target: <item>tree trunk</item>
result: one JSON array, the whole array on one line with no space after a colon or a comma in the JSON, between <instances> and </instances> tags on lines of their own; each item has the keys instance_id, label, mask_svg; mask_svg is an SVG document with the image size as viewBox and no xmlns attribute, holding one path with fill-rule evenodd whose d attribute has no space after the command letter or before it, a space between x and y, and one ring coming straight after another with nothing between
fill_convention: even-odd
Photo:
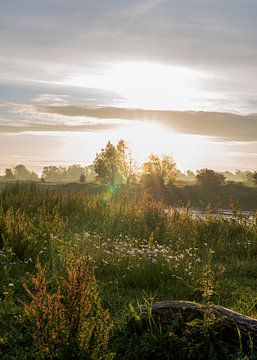
<instances>
[{"instance_id":1,"label":"tree trunk","mask_svg":"<svg viewBox=\"0 0 257 360\"><path fill-rule=\"evenodd\" d=\"M209 314L214 315L214 321L217 321L217 325L218 335L221 340L234 346L250 347L252 343L257 345L257 320L253 318L246 316L231 310L224 307L212 304L205 305L201 305L197 303L185 301L166 301L152 304L149 308L143 305L138 307L137 309L140 314L142 319L146 319L149 315L149 310L153 317L164 329L178 318L185 323L189 322L196 319L205 319Z\"/></svg>"}]
</instances>

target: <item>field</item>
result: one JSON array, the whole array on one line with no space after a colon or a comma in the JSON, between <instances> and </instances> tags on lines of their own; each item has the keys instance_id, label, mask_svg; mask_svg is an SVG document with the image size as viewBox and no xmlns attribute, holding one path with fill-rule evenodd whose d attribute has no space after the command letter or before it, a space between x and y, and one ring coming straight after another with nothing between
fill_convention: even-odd
<instances>
[{"instance_id":1,"label":"field","mask_svg":"<svg viewBox=\"0 0 257 360\"><path fill-rule=\"evenodd\" d=\"M209 333L213 322L189 325L184 332L172 328L167 335L150 326L141 336L127 328L130 318L136 317L135 308L138 304L145 304L165 300L191 300L205 304L211 302L222 305L257 318L257 213L250 220L235 207L232 218L214 217L207 213L204 218L192 216L190 207L181 212L175 210L167 214L163 203L155 201L148 192L132 193L126 189L117 191L113 188L106 189L101 193L90 195L77 189L65 191L32 184L12 184L0 192L0 239L1 243L0 266L0 351L1 359L186 359L257 359L254 344L244 350L240 344L240 335L237 345L230 349L220 341L213 342Z\"/></svg>"}]
</instances>

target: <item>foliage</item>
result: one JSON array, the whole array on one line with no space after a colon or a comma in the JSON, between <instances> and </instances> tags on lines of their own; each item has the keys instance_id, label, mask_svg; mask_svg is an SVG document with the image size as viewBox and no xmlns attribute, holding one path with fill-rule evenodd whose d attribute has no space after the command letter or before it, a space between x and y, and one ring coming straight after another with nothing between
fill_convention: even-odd
<instances>
[{"instance_id":1,"label":"foliage","mask_svg":"<svg viewBox=\"0 0 257 360\"><path fill-rule=\"evenodd\" d=\"M109 141L104 149L102 149L100 153L96 155L93 165L94 165L94 169L97 175L97 179L101 182L107 184L120 184L125 183L131 179L132 173L131 162L129 158L129 154L127 152L127 148L126 144L124 140L120 140L116 146Z\"/></svg>"},{"instance_id":2,"label":"foliage","mask_svg":"<svg viewBox=\"0 0 257 360\"><path fill-rule=\"evenodd\" d=\"M175 162L171 156L163 156L163 158L162 159L156 155L152 154L148 157L148 161L143 164L143 167L142 176L149 176L149 175L153 177L153 179L159 179L158 183L162 183L161 182L165 185L172 183L177 179L178 173Z\"/></svg>"},{"instance_id":3,"label":"foliage","mask_svg":"<svg viewBox=\"0 0 257 360\"><path fill-rule=\"evenodd\" d=\"M193 300L204 303L211 301L252 316L257 316L256 305L256 265L255 260L257 252L257 219L255 214L245 215L237 208L230 217L209 213L198 215L189 208L165 210L164 204L154 200L149 192L139 192L140 188L118 188L114 186L101 187L103 193L90 196L81 190L84 185L76 184L79 191L67 186L47 186L43 184L19 184L8 185L0 194L0 237L2 241L0 255L0 357L4 359L40 359L39 348L47 354L49 348L61 357L61 347L70 359L91 349L102 351L103 356L110 356L110 351L116 353L116 358L172 358L172 353L181 354L181 358L219 358L216 340L212 336L211 324L203 323L193 324L173 323L167 332L150 322L152 327L130 332L127 328L127 306L151 295L156 300ZM105 329L109 335L109 320L105 319L106 312L100 306L100 293L102 306L109 309L114 327L111 333L108 349L99 349L99 343L84 330L83 325L87 320L95 318L95 331L102 337ZM255 349L252 356L239 347L235 349L226 349L228 358L255 358ZM44 321L37 327L39 314ZM93 340L93 345L86 345L88 338ZM82 302L91 312L84 312ZM44 313L40 312L40 306L46 305ZM26 304L27 316L20 301ZM25 282L28 292L21 291ZM86 253L88 257L82 260L81 256ZM36 265L42 263L41 268Z\"/></svg>"},{"instance_id":4,"label":"foliage","mask_svg":"<svg viewBox=\"0 0 257 360\"><path fill-rule=\"evenodd\" d=\"M257 185L257 172L254 172L252 176L252 180L253 179L255 185Z\"/></svg>"},{"instance_id":5,"label":"foliage","mask_svg":"<svg viewBox=\"0 0 257 360\"><path fill-rule=\"evenodd\" d=\"M14 175L12 170L11 168L7 168L6 170L5 168L5 172L4 179L7 181L11 181L15 180L15 175Z\"/></svg>"},{"instance_id":6,"label":"foliage","mask_svg":"<svg viewBox=\"0 0 257 360\"><path fill-rule=\"evenodd\" d=\"M220 339L219 335L223 324L212 314L206 309L203 318L191 320L189 315L187 320L178 315L172 322L166 321L161 322L159 318L151 313L151 303L145 298L144 312L141 305L136 311L133 306L129 306L131 314L126 328L122 330L116 340L117 344L117 352L116 359L126 359L130 360L143 359L191 360L195 360L242 359L256 359L256 356L251 353L251 349L243 353L242 348L240 351L240 340L237 347L233 347Z\"/></svg>"},{"instance_id":7,"label":"foliage","mask_svg":"<svg viewBox=\"0 0 257 360\"><path fill-rule=\"evenodd\" d=\"M218 173L213 170L209 169L202 169L197 173L196 178L197 182L201 185L205 187L214 188L224 184L225 180L225 178L223 174Z\"/></svg>"},{"instance_id":8,"label":"foliage","mask_svg":"<svg viewBox=\"0 0 257 360\"><path fill-rule=\"evenodd\" d=\"M49 283L46 279L45 269L39 265L38 275L32 277L33 291L25 284L24 286L27 293L32 300L30 303L23 302L25 312L32 324L33 332L33 339L41 357L49 359L90 359L94 360L112 358L108 354L108 341L110 328L108 311L104 311L100 303L99 295L96 286L95 279L90 269L88 260L85 256L78 259L73 267L68 268L66 276L60 279L60 284L57 290L51 293L49 291Z\"/></svg>"},{"instance_id":9,"label":"foliage","mask_svg":"<svg viewBox=\"0 0 257 360\"><path fill-rule=\"evenodd\" d=\"M44 182L85 182L86 180L87 179L91 181L94 179L94 172L92 166L88 166L84 167L78 164L74 164L67 167L57 166L48 166L44 167L42 173L42 177L41 177Z\"/></svg>"},{"instance_id":10,"label":"foliage","mask_svg":"<svg viewBox=\"0 0 257 360\"><path fill-rule=\"evenodd\" d=\"M182 182L185 183L194 183L195 181L195 175L196 175L192 170L188 170L184 173L179 170L178 171L178 175L177 180Z\"/></svg>"},{"instance_id":11,"label":"foliage","mask_svg":"<svg viewBox=\"0 0 257 360\"><path fill-rule=\"evenodd\" d=\"M16 180L25 181L36 181L38 180L38 176L35 172L31 172L23 165L18 165L14 167L14 169L13 173Z\"/></svg>"},{"instance_id":12,"label":"foliage","mask_svg":"<svg viewBox=\"0 0 257 360\"><path fill-rule=\"evenodd\" d=\"M86 182L86 178L85 174L81 174L79 179L80 183L85 183Z\"/></svg>"},{"instance_id":13,"label":"foliage","mask_svg":"<svg viewBox=\"0 0 257 360\"><path fill-rule=\"evenodd\" d=\"M5 175L0 178L4 181L38 181L39 179L38 175L34 172L33 171L29 171L24 165L20 164L21 165L16 165L13 169L9 168L5 169Z\"/></svg>"}]
</instances>

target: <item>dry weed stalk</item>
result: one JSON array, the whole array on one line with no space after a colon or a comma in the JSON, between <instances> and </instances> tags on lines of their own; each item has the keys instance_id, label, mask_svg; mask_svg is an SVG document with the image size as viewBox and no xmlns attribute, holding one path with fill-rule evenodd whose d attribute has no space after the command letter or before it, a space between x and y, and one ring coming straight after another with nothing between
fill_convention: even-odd
<instances>
[{"instance_id":1,"label":"dry weed stalk","mask_svg":"<svg viewBox=\"0 0 257 360\"><path fill-rule=\"evenodd\" d=\"M95 278L90 268L87 256L84 256L77 260L76 264L67 270L67 276L60 279L60 284L56 292L49 293L49 286L50 282L46 280L46 276L45 269L39 265L38 274L32 277L32 284L34 289L31 291L25 283L24 287L27 293L32 300L30 303L23 303L25 312L32 324L33 330L33 338L40 353L44 359L70 359L75 358L96 359L105 359L109 358L108 351L108 344L110 328L108 311L102 308L96 284Z\"/></svg>"}]
</instances>

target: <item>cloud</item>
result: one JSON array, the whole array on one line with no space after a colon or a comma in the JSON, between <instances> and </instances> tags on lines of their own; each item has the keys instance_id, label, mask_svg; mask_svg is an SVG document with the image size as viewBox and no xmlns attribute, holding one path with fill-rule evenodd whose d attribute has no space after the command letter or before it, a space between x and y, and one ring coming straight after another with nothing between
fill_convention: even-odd
<instances>
[{"instance_id":1,"label":"cloud","mask_svg":"<svg viewBox=\"0 0 257 360\"><path fill-rule=\"evenodd\" d=\"M256 17L257 11L257 3L251 0L197 0L164 1L158 0L138 1L132 0L126 3L122 0L92 1L76 0L72 1L46 0L42 2L37 2L21 0L13 0L1 3L0 21L2 58L6 53L7 59L14 54L18 60L31 59L41 62L60 64L74 64L79 65L106 62L125 59L153 59L166 62L183 64L196 67L215 68L222 66L227 69L249 66L256 67L257 51L256 47L257 31Z\"/></svg>"},{"instance_id":2,"label":"cloud","mask_svg":"<svg viewBox=\"0 0 257 360\"><path fill-rule=\"evenodd\" d=\"M69 97L70 96L61 94L57 96L58 95L50 94L41 94L32 99L33 104L34 103L48 104L51 105L66 104L69 102L67 101Z\"/></svg>"},{"instance_id":3,"label":"cloud","mask_svg":"<svg viewBox=\"0 0 257 360\"><path fill-rule=\"evenodd\" d=\"M254 114L245 116L231 113L183 111L142 110L140 109L129 109L109 107L93 107L74 105L68 106L59 106L37 107L38 112L57 114L65 116L92 117L100 119L124 119L148 121L154 121L171 128L174 132L215 137L227 141L256 141L257 137L257 115Z\"/></svg>"},{"instance_id":4,"label":"cloud","mask_svg":"<svg viewBox=\"0 0 257 360\"><path fill-rule=\"evenodd\" d=\"M0 133L17 133L40 132L96 132L108 130L112 130L116 128L122 127L124 125L112 124L101 124L103 123L97 124L98 123L92 124L93 123L89 124L80 125L56 124L38 124L28 125L30 124L24 125L0 125Z\"/></svg>"},{"instance_id":5,"label":"cloud","mask_svg":"<svg viewBox=\"0 0 257 360\"><path fill-rule=\"evenodd\" d=\"M227 102L227 109L236 109L246 112L257 111L255 96L257 92L257 2L250 0L178 0L143 0L139 1L109 0L102 1L88 0L46 0L42 1L22 0L0 1L0 29L1 33L0 44L1 49L0 60L0 79L45 82L59 85L70 75L100 73L109 64L117 62L142 60L181 66L208 72L211 77L202 84L205 90L213 95L213 108L219 110L224 108Z\"/></svg>"},{"instance_id":6,"label":"cloud","mask_svg":"<svg viewBox=\"0 0 257 360\"><path fill-rule=\"evenodd\" d=\"M31 104L40 102L44 105L49 105L50 102L57 102L54 100L59 100L66 101L70 104L76 103L104 105L112 104L122 98L116 93L112 91L99 89L95 89L83 87L73 87L62 84L38 82L36 81L18 81L17 79L10 81L0 81L0 98L1 102L0 105L4 103L14 103Z\"/></svg>"},{"instance_id":7,"label":"cloud","mask_svg":"<svg viewBox=\"0 0 257 360\"><path fill-rule=\"evenodd\" d=\"M185 134L198 135L213 137L213 141L244 142L256 142L257 138L257 114L243 115L225 112L191 111L149 110L104 106L76 104L67 105L62 102L67 96L60 96L56 97L48 94L43 94L31 104L5 102L0 104L0 132L48 131L98 131L111 130L120 127L127 126L128 122L135 121L155 122L170 129L172 132Z\"/></svg>"},{"instance_id":8,"label":"cloud","mask_svg":"<svg viewBox=\"0 0 257 360\"><path fill-rule=\"evenodd\" d=\"M35 104L40 103L41 99L44 104L37 105L29 104L4 102L6 103L0 103L0 133L7 133L11 134L29 132L103 132L123 127L127 125L127 121L118 119L97 119L89 117L63 116L62 114L39 111L40 108L44 109L44 106L47 106L48 102L52 103L53 100L57 100L46 94L39 99L40 101L35 101ZM58 102L58 104L64 105L62 103Z\"/></svg>"}]
</instances>

